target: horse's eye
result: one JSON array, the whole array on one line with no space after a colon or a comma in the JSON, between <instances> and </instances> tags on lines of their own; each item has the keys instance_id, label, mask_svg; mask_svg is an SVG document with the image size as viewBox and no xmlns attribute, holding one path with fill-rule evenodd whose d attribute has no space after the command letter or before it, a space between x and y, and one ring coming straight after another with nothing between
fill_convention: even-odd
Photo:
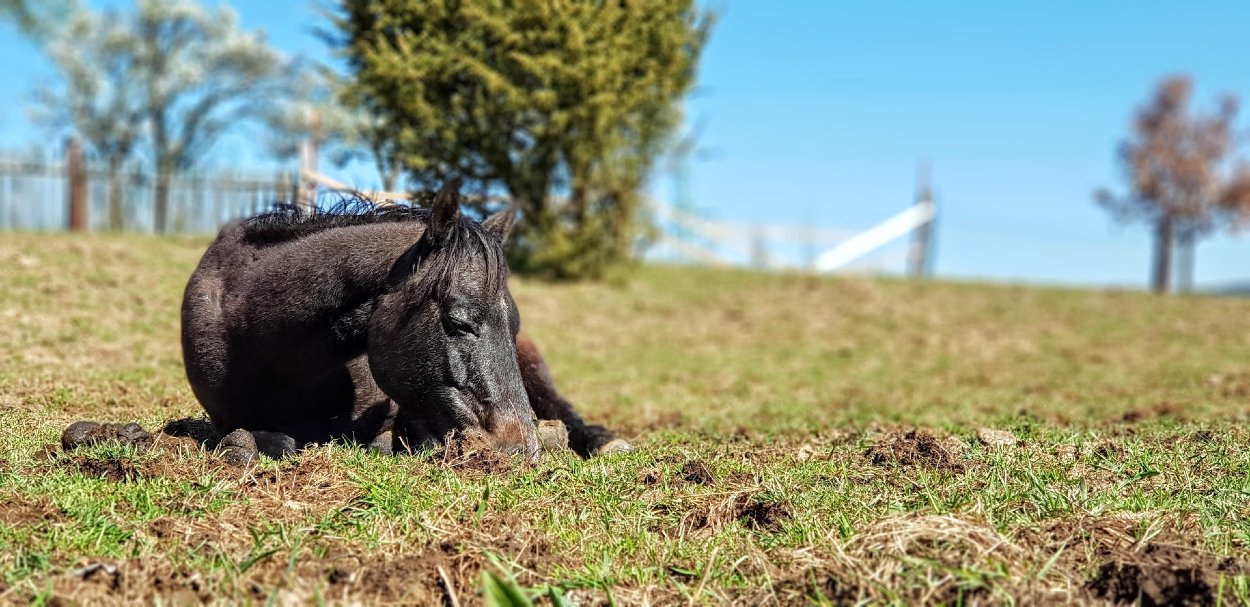
<instances>
[{"instance_id":1,"label":"horse's eye","mask_svg":"<svg viewBox=\"0 0 1250 607\"><path fill-rule=\"evenodd\" d=\"M443 326L446 333L451 336L477 335L477 328L471 323L465 320L446 315L443 315Z\"/></svg>"}]
</instances>

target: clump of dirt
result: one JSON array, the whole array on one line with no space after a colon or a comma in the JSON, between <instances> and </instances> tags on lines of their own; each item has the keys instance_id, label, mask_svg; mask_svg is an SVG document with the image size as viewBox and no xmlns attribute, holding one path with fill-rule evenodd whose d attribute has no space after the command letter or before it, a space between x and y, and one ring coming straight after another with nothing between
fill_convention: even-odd
<instances>
[{"instance_id":1,"label":"clump of dirt","mask_svg":"<svg viewBox=\"0 0 1250 607\"><path fill-rule=\"evenodd\" d=\"M895 432L884 435L866 451L865 455L871 463L878 466L901 467L926 467L961 475L965 470L965 466L958 456L930 433L926 431L914 429L904 433Z\"/></svg>"},{"instance_id":2,"label":"clump of dirt","mask_svg":"<svg viewBox=\"0 0 1250 607\"><path fill-rule=\"evenodd\" d=\"M64 520L65 511L45 497L34 498L10 494L0 494L0 503L5 504L0 510L0 525L16 528L26 528L43 524L55 523Z\"/></svg>"},{"instance_id":3,"label":"clump of dirt","mask_svg":"<svg viewBox=\"0 0 1250 607\"><path fill-rule=\"evenodd\" d=\"M752 529L760 529L775 532L780 530L784 522L792 517L789 510L781 504L772 502L751 502L741 512L738 519Z\"/></svg>"},{"instance_id":4,"label":"clump of dirt","mask_svg":"<svg viewBox=\"0 0 1250 607\"><path fill-rule=\"evenodd\" d=\"M651 486L659 484L660 480L661 480L660 471L654 468L645 468L638 471L638 480L640 484Z\"/></svg>"},{"instance_id":5,"label":"clump of dirt","mask_svg":"<svg viewBox=\"0 0 1250 607\"><path fill-rule=\"evenodd\" d=\"M473 542L445 539L416 553L393 557L379 557L360 559L358 568L342 563L322 571L333 592L341 592L345 595L366 598L366 603L409 604L471 604L480 584L482 569L487 561ZM487 541L489 551L503 555L519 568L517 582L531 585L539 580L538 573L547 570L553 563L562 562L551 550L549 542L541 537L531 537L525 542L508 535Z\"/></svg>"},{"instance_id":6,"label":"clump of dirt","mask_svg":"<svg viewBox=\"0 0 1250 607\"><path fill-rule=\"evenodd\" d=\"M458 571L449 555L438 551L429 551L420 555L403 557L363 567L353 574L343 569L338 570L338 576L333 570L327 575L332 584L336 578L339 584L355 586L357 592L389 602L397 601L428 604L455 604L452 599L456 592L456 583L450 579L451 571Z\"/></svg>"},{"instance_id":7,"label":"clump of dirt","mask_svg":"<svg viewBox=\"0 0 1250 607\"><path fill-rule=\"evenodd\" d=\"M751 489L724 494L718 494L712 499L699 504L687 511L680 524L677 534L682 535L691 532L714 532L735 521L753 530L778 531L784 522L791 518L791 511L782 504L756 499L760 489Z\"/></svg>"},{"instance_id":8,"label":"clump of dirt","mask_svg":"<svg viewBox=\"0 0 1250 607\"><path fill-rule=\"evenodd\" d=\"M1096 597L1119 603L1149 605L1213 605L1215 597L1202 569L1190 567L1168 567L1142 566L1137 563L1103 563L1088 586Z\"/></svg>"},{"instance_id":9,"label":"clump of dirt","mask_svg":"<svg viewBox=\"0 0 1250 607\"><path fill-rule=\"evenodd\" d=\"M1053 562L1053 570L1074 580L1074 585L1091 597L1106 601L1147 605L1202 605L1215 603L1221 575L1244 575L1250 568L1238 559L1222 557L1204 548L1201 531L1196 519L1152 518L1147 513L1120 513L1106 516L1059 520L1034 530L1024 530L1016 534L1016 540L1037 554L1056 553L1062 555ZM1092 578L1085 577L1089 571L1095 572Z\"/></svg>"},{"instance_id":10,"label":"clump of dirt","mask_svg":"<svg viewBox=\"0 0 1250 607\"><path fill-rule=\"evenodd\" d=\"M1096 597L1116 602L1146 605L1207 605L1215 603L1221 575L1244 575L1248 568L1236 559L1220 557L1195 545L1184 545L1189 542L1181 536L1163 536L1144 542L1137 542L1127 547L1118 545L1104 546L1100 553L1104 561L1086 587Z\"/></svg>"},{"instance_id":11,"label":"clump of dirt","mask_svg":"<svg viewBox=\"0 0 1250 607\"><path fill-rule=\"evenodd\" d=\"M435 454L442 464L456 470L474 472L485 474L498 474L507 472L512 469L514 458L494 448L487 436L479 432L464 432L460 433L451 433L444 439L442 449Z\"/></svg>"},{"instance_id":12,"label":"clump of dirt","mask_svg":"<svg viewBox=\"0 0 1250 607\"><path fill-rule=\"evenodd\" d=\"M679 477L683 480L690 483L704 485L709 485L714 482L714 478L710 470L705 463L700 460L690 460L684 464L679 473Z\"/></svg>"},{"instance_id":13,"label":"clump of dirt","mask_svg":"<svg viewBox=\"0 0 1250 607\"><path fill-rule=\"evenodd\" d=\"M122 574L116 565L109 563L92 563L69 572L71 576L77 577L88 583L101 584L111 592L115 592L120 589L122 581Z\"/></svg>"},{"instance_id":14,"label":"clump of dirt","mask_svg":"<svg viewBox=\"0 0 1250 607\"><path fill-rule=\"evenodd\" d=\"M65 460L64 465L77 469L83 476L94 477L116 482L133 481L137 480L143 476L134 463L128 460L119 458L108 458L98 459L78 456Z\"/></svg>"},{"instance_id":15,"label":"clump of dirt","mask_svg":"<svg viewBox=\"0 0 1250 607\"><path fill-rule=\"evenodd\" d=\"M137 424L132 423L122 424L107 423L103 424L88 420L82 420L70 424L63 433L61 439L62 450L69 451L81 447L111 441L133 445L137 448L144 449L149 448L154 440L153 435L145 431Z\"/></svg>"}]
</instances>

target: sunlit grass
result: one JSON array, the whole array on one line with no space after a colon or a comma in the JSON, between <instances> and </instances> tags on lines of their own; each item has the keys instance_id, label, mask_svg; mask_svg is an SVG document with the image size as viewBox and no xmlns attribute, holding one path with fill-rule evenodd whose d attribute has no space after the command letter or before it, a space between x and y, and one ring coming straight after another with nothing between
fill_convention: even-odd
<instances>
[{"instance_id":1,"label":"sunlit grass","mask_svg":"<svg viewBox=\"0 0 1250 607\"><path fill-rule=\"evenodd\" d=\"M0 602L60 597L81 601L174 600L408 603L479 600L483 570L537 598L553 588L573 602L786 604L865 599L902 603L1096 600L1104 566L1147 545L1183 545L1213 600L1246 600L1247 582L1240 564L1250 541L1250 455L1243 447L1250 392L1250 301L1152 297L1144 294L646 267L624 284L555 284L513 280L526 331L541 344L561 388L589 420L611 426L639 447L632 453L589 461L552 453L537 465L489 475L444 464L438 457L388 457L336 444L243 472L188 443L174 443L149 451L106 444L67 454L48 449L73 420L134 421L149 429L200 412L182 374L177 313L183 285L207 242L136 237L4 234L0 241L0 547ZM868 451L911 426L927 429L957 466L874 462ZM1009 430L1018 445L987 447L976 438L981 426ZM682 478L685 464L704 462L714 481L703 485ZM83 573L97 563L122 571L116 582L108 570ZM1234 563L1218 571L1210 564L1226 556Z\"/></svg>"}]
</instances>

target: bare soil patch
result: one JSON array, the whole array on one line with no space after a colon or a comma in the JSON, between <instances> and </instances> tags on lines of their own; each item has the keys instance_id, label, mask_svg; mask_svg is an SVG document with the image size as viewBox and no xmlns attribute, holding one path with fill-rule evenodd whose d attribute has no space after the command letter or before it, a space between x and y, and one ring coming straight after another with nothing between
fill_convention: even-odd
<instances>
[{"instance_id":1,"label":"bare soil patch","mask_svg":"<svg viewBox=\"0 0 1250 607\"><path fill-rule=\"evenodd\" d=\"M691 460L684 464L679 473L679 477L683 480L690 483L704 485L709 485L714 482L714 478L710 470L706 464L699 460Z\"/></svg>"},{"instance_id":2,"label":"bare soil patch","mask_svg":"<svg viewBox=\"0 0 1250 607\"><path fill-rule=\"evenodd\" d=\"M521 460L495 449L487 437L483 434L475 432L467 432L458 434L450 434L444 439L442 448L434 455L441 464L455 470L481 474L500 474L508 472Z\"/></svg>"},{"instance_id":3,"label":"bare soil patch","mask_svg":"<svg viewBox=\"0 0 1250 607\"><path fill-rule=\"evenodd\" d=\"M878 466L893 467L925 467L957 474L963 473L966 467L960 457L928 431L914 429L904 433L900 432L886 433L864 453L871 463Z\"/></svg>"},{"instance_id":4,"label":"bare soil patch","mask_svg":"<svg viewBox=\"0 0 1250 607\"><path fill-rule=\"evenodd\" d=\"M775 532L780 530L784 522L792 517L788 508L779 503L765 502L750 502L741 512L738 519L750 528L759 529Z\"/></svg>"},{"instance_id":5,"label":"bare soil patch","mask_svg":"<svg viewBox=\"0 0 1250 607\"><path fill-rule=\"evenodd\" d=\"M99 459L75 456L62 462L63 466L76 469L85 476L94 477L116 482L133 481L139 479L142 475L139 469L130 461L120 458L109 458Z\"/></svg>"},{"instance_id":6,"label":"bare soil patch","mask_svg":"<svg viewBox=\"0 0 1250 607\"><path fill-rule=\"evenodd\" d=\"M0 519L0 525L16 528L22 528L45 524L57 523L63 521L65 512L46 497L33 498L24 496L0 494Z\"/></svg>"}]
</instances>

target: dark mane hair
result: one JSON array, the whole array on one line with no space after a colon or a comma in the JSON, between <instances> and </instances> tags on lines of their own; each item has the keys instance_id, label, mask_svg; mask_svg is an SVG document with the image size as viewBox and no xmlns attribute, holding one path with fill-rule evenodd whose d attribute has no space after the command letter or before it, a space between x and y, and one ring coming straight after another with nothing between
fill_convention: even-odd
<instances>
[{"instance_id":1,"label":"dark mane hair","mask_svg":"<svg viewBox=\"0 0 1250 607\"><path fill-rule=\"evenodd\" d=\"M497 294L506 284L510 272L501 241L475 221L460 214L442 239L435 241L428 230L401 260L409 265L397 278L406 279L420 268L426 272L414 287L419 301L432 296L441 301L446 298L458 270L479 256L485 264L485 285L489 295ZM371 224L410 222L414 221L429 225L431 215L429 210L404 204L378 204L363 198L353 197L340 201L328 210L310 212L300 207L284 204L276 205L272 211L244 220L242 242L258 247L265 247L304 238L312 234L332 229Z\"/></svg>"},{"instance_id":2,"label":"dark mane hair","mask_svg":"<svg viewBox=\"0 0 1250 607\"><path fill-rule=\"evenodd\" d=\"M403 204L380 204L361 197L344 197L327 210L311 212L302 207L289 204L275 204L271 210L246 219L243 227L242 242L257 247L264 247L302 238L311 234L335 228L377 223L414 221L429 222L430 210Z\"/></svg>"}]
</instances>

